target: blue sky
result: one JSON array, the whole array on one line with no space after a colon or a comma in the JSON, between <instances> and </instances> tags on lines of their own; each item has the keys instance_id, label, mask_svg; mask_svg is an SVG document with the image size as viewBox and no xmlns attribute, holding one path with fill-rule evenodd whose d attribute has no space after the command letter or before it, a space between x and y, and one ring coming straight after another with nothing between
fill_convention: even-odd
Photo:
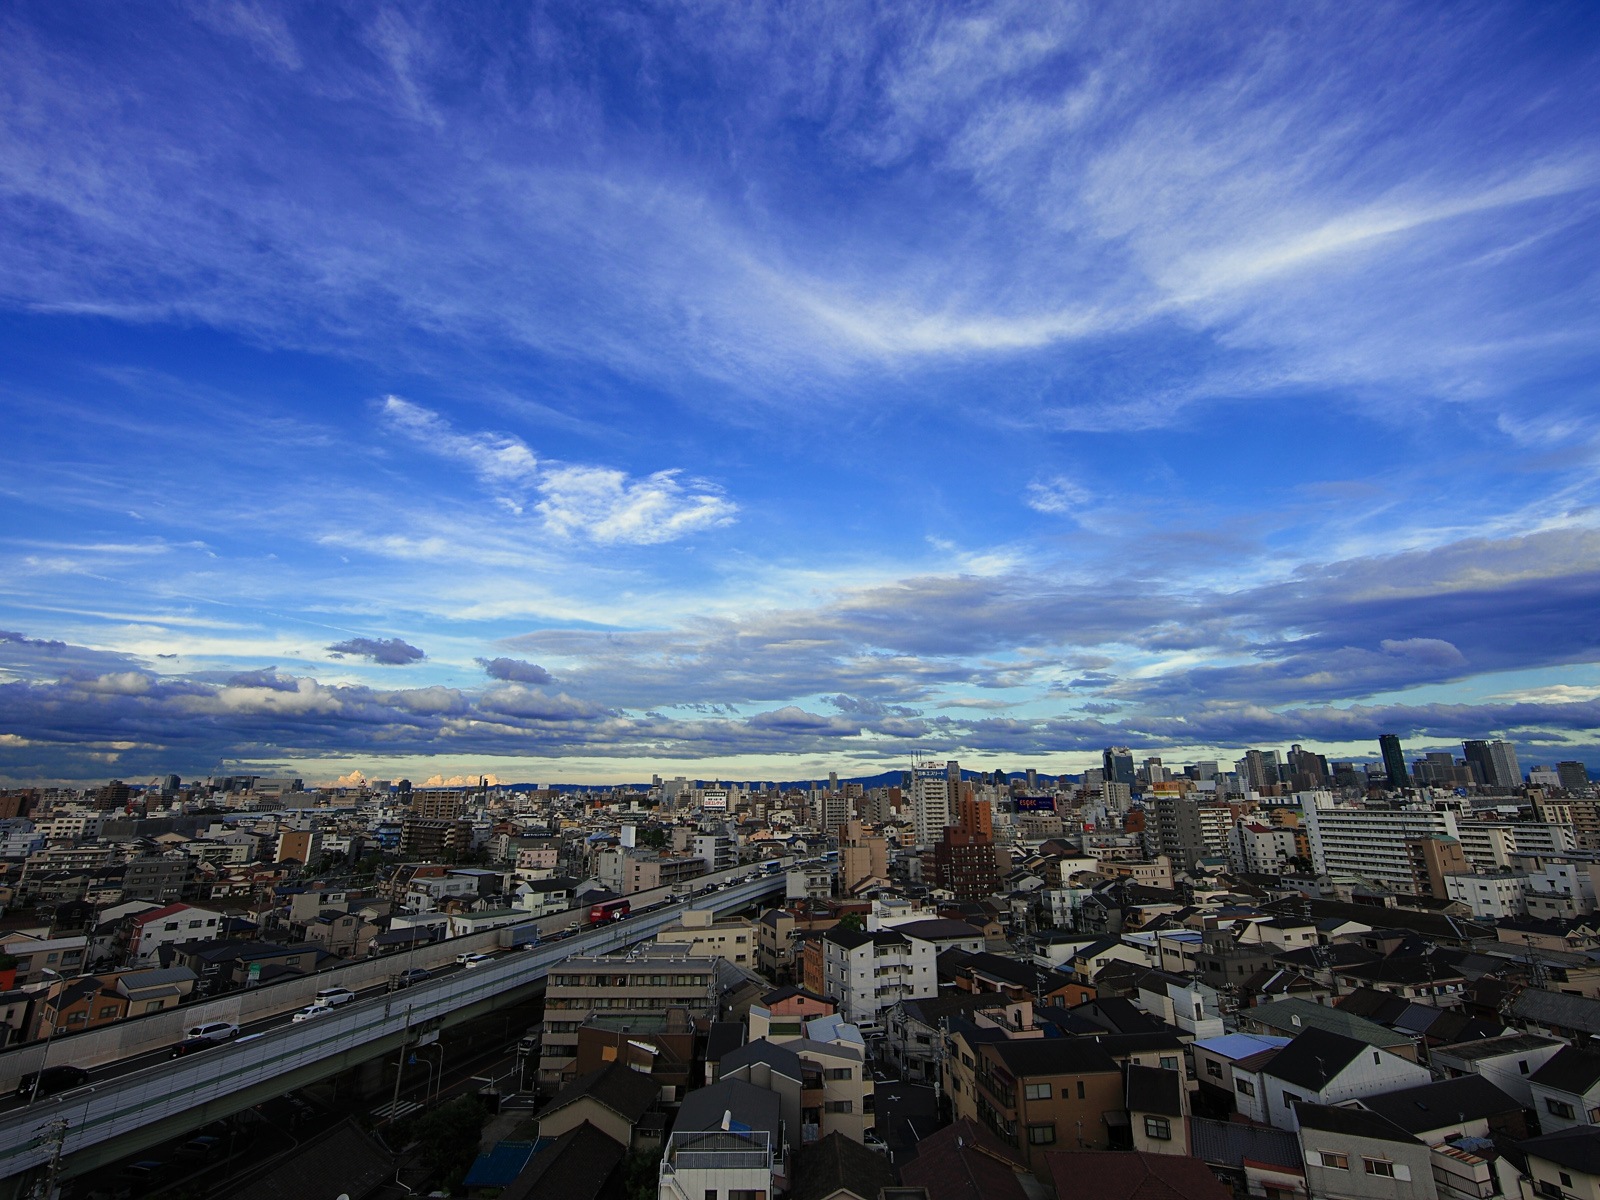
<instances>
[{"instance_id":1,"label":"blue sky","mask_svg":"<svg viewBox=\"0 0 1600 1200\"><path fill-rule=\"evenodd\" d=\"M0 495L0 778L19 781L245 770L580 781L675 773L752 779L878 771L921 751L981 766L1080 770L1111 742L1182 761L1298 742L1371 757L1378 732L1399 731L1414 750L1506 735L1529 762L1600 756L1600 541L1596 267L1600 260L1600 25L1584 5L1049 5L352 5L196 0L163 5L20 4L0 15L0 411L9 450Z\"/></svg>"}]
</instances>

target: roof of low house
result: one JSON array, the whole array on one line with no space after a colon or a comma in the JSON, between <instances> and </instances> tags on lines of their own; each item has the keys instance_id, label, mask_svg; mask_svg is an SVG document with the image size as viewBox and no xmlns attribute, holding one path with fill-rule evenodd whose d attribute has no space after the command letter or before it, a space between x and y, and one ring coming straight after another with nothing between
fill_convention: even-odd
<instances>
[{"instance_id":1,"label":"roof of low house","mask_svg":"<svg viewBox=\"0 0 1600 1200\"><path fill-rule=\"evenodd\" d=\"M582 1100L593 1100L621 1116L631 1124L636 1123L660 1096L660 1085L649 1075L636 1070L620 1061L578 1077L561 1089L540 1116L547 1116Z\"/></svg>"},{"instance_id":2,"label":"roof of low house","mask_svg":"<svg viewBox=\"0 0 1600 1200\"><path fill-rule=\"evenodd\" d=\"M1586 1126L1576 1126L1519 1142L1517 1147L1529 1156L1537 1157L1591 1175L1600 1175L1600 1127Z\"/></svg>"},{"instance_id":3,"label":"roof of low house","mask_svg":"<svg viewBox=\"0 0 1600 1200\"><path fill-rule=\"evenodd\" d=\"M1184 1156L1132 1152L1070 1153L1054 1152L1046 1155L1046 1162L1058 1196L1092 1195L1101 1200L1231 1200L1232 1194L1201 1160Z\"/></svg>"},{"instance_id":4,"label":"roof of low house","mask_svg":"<svg viewBox=\"0 0 1600 1200\"><path fill-rule=\"evenodd\" d=\"M1307 1028L1286 1047L1280 1050L1265 1069L1265 1073L1283 1081L1308 1090L1319 1092L1361 1054L1369 1048L1364 1042L1321 1028Z\"/></svg>"},{"instance_id":5,"label":"roof of low house","mask_svg":"<svg viewBox=\"0 0 1600 1200\"><path fill-rule=\"evenodd\" d=\"M825 1200L845 1192L862 1200L876 1200L881 1189L895 1184L895 1172L884 1156L836 1131L807 1148L799 1157L794 1184L788 1194L788 1200Z\"/></svg>"},{"instance_id":6,"label":"roof of low house","mask_svg":"<svg viewBox=\"0 0 1600 1200\"><path fill-rule=\"evenodd\" d=\"M1411 1133L1418 1134L1460 1122L1478 1120L1520 1111L1522 1106L1481 1075L1471 1074L1384 1094L1365 1097L1360 1103Z\"/></svg>"},{"instance_id":7,"label":"roof of low house","mask_svg":"<svg viewBox=\"0 0 1600 1200\"><path fill-rule=\"evenodd\" d=\"M1512 1003L1512 1015L1518 1019L1550 1027L1575 1030L1592 1034L1600 1034L1600 1000L1534 988L1526 988L1517 995Z\"/></svg>"},{"instance_id":8,"label":"roof of low house","mask_svg":"<svg viewBox=\"0 0 1600 1200\"><path fill-rule=\"evenodd\" d=\"M1297 998L1289 998L1244 1010L1240 1015L1242 1020L1258 1023L1292 1036L1307 1028L1318 1028L1333 1031L1371 1045L1385 1048L1412 1045L1412 1039L1356 1015L1338 1009Z\"/></svg>"},{"instance_id":9,"label":"roof of low house","mask_svg":"<svg viewBox=\"0 0 1600 1200\"><path fill-rule=\"evenodd\" d=\"M720 1075L725 1078L742 1066L758 1062L764 1063L780 1074L797 1082L803 1077L800 1057L792 1042L776 1043L761 1037L723 1055L720 1060Z\"/></svg>"},{"instance_id":10,"label":"roof of low house","mask_svg":"<svg viewBox=\"0 0 1600 1200\"><path fill-rule=\"evenodd\" d=\"M964 1118L919 1140L914 1158L900 1165L901 1182L906 1186L926 1189L929 1200L1026 1200L1026 1194L1016 1173L1025 1168L1015 1149L1007 1146L970 1118Z\"/></svg>"},{"instance_id":11,"label":"roof of low house","mask_svg":"<svg viewBox=\"0 0 1600 1200\"><path fill-rule=\"evenodd\" d=\"M1234 1121L1221 1121L1190 1117L1191 1153L1208 1163L1241 1168L1246 1160L1294 1170L1303 1170L1303 1160L1297 1135L1293 1132L1260 1125L1249 1125Z\"/></svg>"},{"instance_id":12,"label":"roof of low house","mask_svg":"<svg viewBox=\"0 0 1600 1200\"><path fill-rule=\"evenodd\" d=\"M1572 1094L1586 1094L1600 1082L1600 1051L1582 1049L1568 1044L1529 1076L1530 1082Z\"/></svg>"},{"instance_id":13,"label":"roof of low house","mask_svg":"<svg viewBox=\"0 0 1600 1200\"><path fill-rule=\"evenodd\" d=\"M1382 1114L1363 1109L1296 1101L1294 1107L1299 1126L1305 1130L1315 1130L1380 1141L1421 1145L1419 1141L1403 1128Z\"/></svg>"},{"instance_id":14,"label":"roof of low house","mask_svg":"<svg viewBox=\"0 0 1600 1200\"><path fill-rule=\"evenodd\" d=\"M1097 1039L1088 1036L1038 1039L1013 1039L992 1044L993 1050L1012 1073L1019 1077L1047 1075L1079 1075L1117 1071L1117 1063Z\"/></svg>"},{"instance_id":15,"label":"roof of low house","mask_svg":"<svg viewBox=\"0 0 1600 1200\"><path fill-rule=\"evenodd\" d=\"M1564 1044L1556 1039L1529 1033L1512 1033L1493 1038L1435 1047L1431 1054L1446 1054L1464 1061L1476 1061L1499 1056L1519 1054Z\"/></svg>"},{"instance_id":16,"label":"roof of low house","mask_svg":"<svg viewBox=\"0 0 1600 1200\"><path fill-rule=\"evenodd\" d=\"M534 1154L523 1171L500 1195L502 1200L528 1200L536 1196L541 1200L591 1200L600 1195L628 1149L585 1120L550 1145Z\"/></svg>"}]
</instances>

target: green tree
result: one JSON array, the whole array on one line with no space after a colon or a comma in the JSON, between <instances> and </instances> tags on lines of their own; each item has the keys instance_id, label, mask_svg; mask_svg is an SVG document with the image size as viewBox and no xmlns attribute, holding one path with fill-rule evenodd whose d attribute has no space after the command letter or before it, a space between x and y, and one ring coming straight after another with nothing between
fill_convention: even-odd
<instances>
[{"instance_id":1,"label":"green tree","mask_svg":"<svg viewBox=\"0 0 1600 1200\"><path fill-rule=\"evenodd\" d=\"M658 1193L660 1156L647 1151L629 1153L622 1166L622 1187L625 1200L654 1200Z\"/></svg>"},{"instance_id":2,"label":"green tree","mask_svg":"<svg viewBox=\"0 0 1600 1200\"><path fill-rule=\"evenodd\" d=\"M647 828L637 831L636 838L637 842L640 846L657 849L665 848L667 838L666 830L661 829Z\"/></svg>"},{"instance_id":3,"label":"green tree","mask_svg":"<svg viewBox=\"0 0 1600 1200\"><path fill-rule=\"evenodd\" d=\"M858 913L848 913L839 919L838 927L860 931L864 931L865 925L862 915Z\"/></svg>"},{"instance_id":4,"label":"green tree","mask_svg":"<svg viewBox=\"0 0 1600 1200\"><path fill-rule=\"evenodd\" d=\"M422 1161L435 1181L460 1183L458 1176L463 1177L476 1157L480 1134L488 1113L476 1096L465 1096L452 1101L418 1118L412 1130L420 1150Z\"/></svg>"}]
</instances>

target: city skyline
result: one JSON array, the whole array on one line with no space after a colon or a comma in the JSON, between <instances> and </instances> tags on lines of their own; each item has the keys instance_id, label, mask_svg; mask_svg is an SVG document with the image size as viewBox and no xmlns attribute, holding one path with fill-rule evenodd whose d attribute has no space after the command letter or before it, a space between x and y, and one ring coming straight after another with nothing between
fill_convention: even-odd
<instances>
[{"instance_id":1,"label":"city skyline","mask_svg":"<svg viewBox=\"0 0 1600 1200\"><path fill-rule=\"evenodd\" d=\"M617 13L355 12L243 1L122 11L66 3L0 15L0 407L10 453L0 515L0 783L242 773L622 782L663 772L734 779L878 774L921 754L1052 774L1095 767L1109 745L1190 762L1302 742L1333 758L1375 759L1379 735L1397 734L1410 755L1505 739L1526 766L1600 760L1600 492L1595 307L1600 32L1579 8L1393 6L1354 23L1338 8L977 6L714 11L665 3Z\"/></svg>"}]
</instances>

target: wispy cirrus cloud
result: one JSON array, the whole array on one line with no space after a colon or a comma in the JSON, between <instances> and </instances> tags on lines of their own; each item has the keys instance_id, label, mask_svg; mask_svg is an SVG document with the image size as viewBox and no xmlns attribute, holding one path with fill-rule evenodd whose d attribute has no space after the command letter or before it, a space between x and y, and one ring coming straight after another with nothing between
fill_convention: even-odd
<instances>
[{"instance_id":1,"label":"wispy cirrus cloud","mask_svg":"<svg viewBox=\"0 0 1600 1200\"><path fill-rule=\"evenodd\" d=\"M739 510L715 485L703 480L685 479L679 469L665 469L637 479L615 468L551 462L541 463L521 439L502 433L460 433L439 414L391 395L382 401L382 412L393 427L428 451L461 463L495 492L498 499L520 516L525 496L536 495L535 509L548 532L560 538L580 537L602 544L655 544L732 522Z\"/></svg>"}]
</instances>

